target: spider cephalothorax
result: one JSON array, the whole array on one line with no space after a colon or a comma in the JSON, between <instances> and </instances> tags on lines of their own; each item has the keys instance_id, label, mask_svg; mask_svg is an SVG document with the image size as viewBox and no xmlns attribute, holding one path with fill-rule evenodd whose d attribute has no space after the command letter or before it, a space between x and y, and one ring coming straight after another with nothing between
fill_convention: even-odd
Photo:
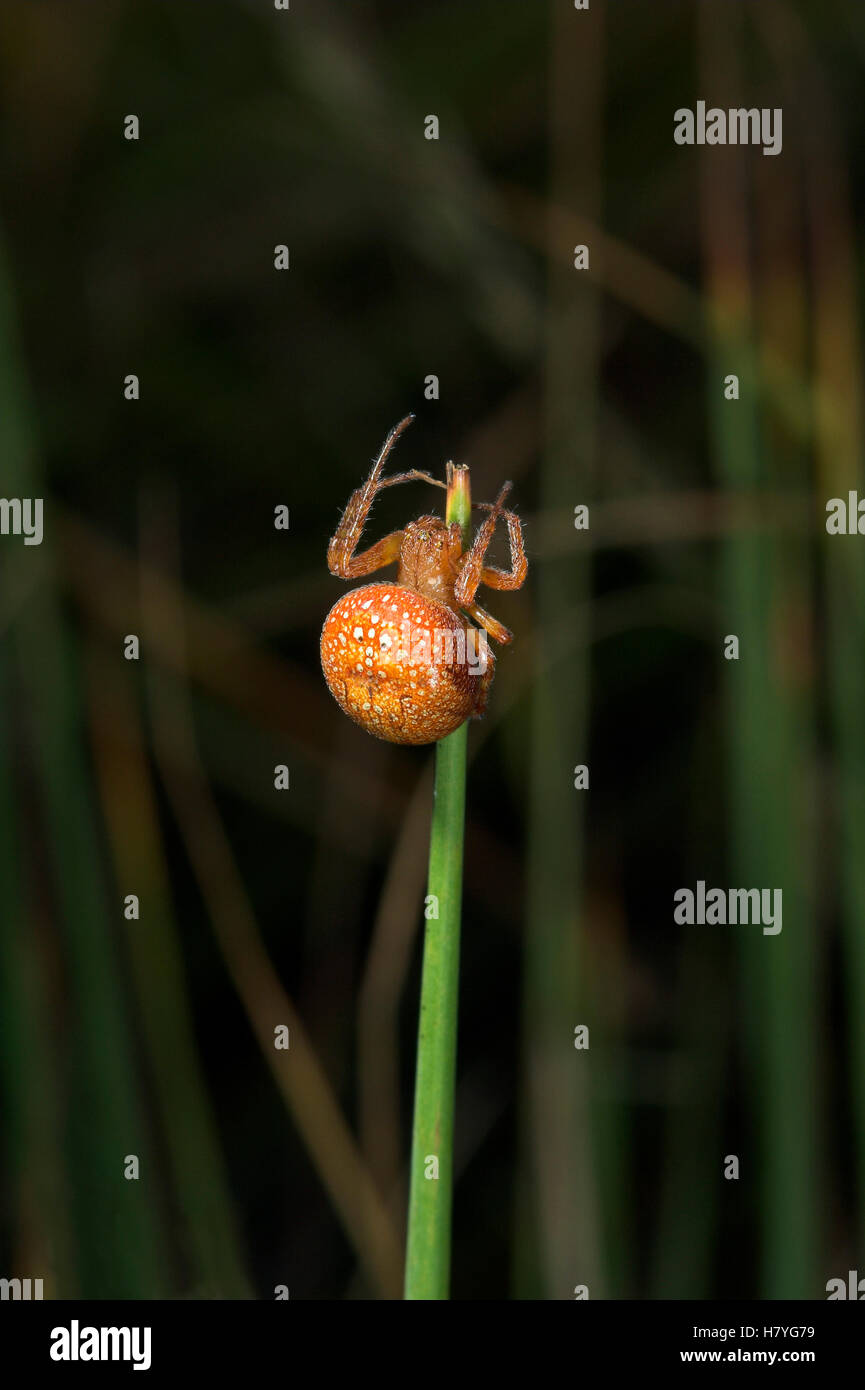
<instances>
[{"instance_id":1,"label":"spider cephalothorax","mask_svg":"<svg viewBox=\"0 0 865 1390\"><path fill-rule=\"evenodd\" d=\"M425 744L445 737L471 716L479 717L484 711L495 663L486 641L487 634L503 645L513 640L510 632L474 602L480 583L499 590L518 589L526 579L527 565L519 519L502 505L512 484L506 482L494 504L475 504L488 513L468 550L463 549L460 524L425 515L359 553L355 552L375 496L382 488L415 479L446 486L418 470L382 479L383 465L397 437L414 417L408 416L390 432L365 484L354 492L328 548L328 566L332 574L348 579L361 577L399 560L396 583L375 582L350 591L334 605L324 623L321 640L321 661L329 689L345 712L371 734L394 743ZM499 517L507 521L511 550L510 572L483 565Z\"/></svg>"}]
</instances>

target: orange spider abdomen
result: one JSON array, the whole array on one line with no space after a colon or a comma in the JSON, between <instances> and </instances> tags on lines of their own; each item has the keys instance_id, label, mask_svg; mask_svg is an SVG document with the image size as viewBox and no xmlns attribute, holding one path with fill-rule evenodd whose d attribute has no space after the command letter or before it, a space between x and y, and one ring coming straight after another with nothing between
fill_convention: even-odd
<instances>
[{"instance_id":1,"label":"orange spider abdomen","mask_svg":"<svg viewBox=\"0 0 865 1390\"><path fill-rule=\"evenodd\" d=\"M420 745L437 741L454 731L471 715L480 711L492 671L485 674L480 652L491 668L494 659L484 644L476 648L477 630L454 610L411 589L390 583L372 583L348 592L337 601L326 618L321 635L321 663L329 689L345 713L374 736L395 743Z\"/></svg>"}]
</instances>

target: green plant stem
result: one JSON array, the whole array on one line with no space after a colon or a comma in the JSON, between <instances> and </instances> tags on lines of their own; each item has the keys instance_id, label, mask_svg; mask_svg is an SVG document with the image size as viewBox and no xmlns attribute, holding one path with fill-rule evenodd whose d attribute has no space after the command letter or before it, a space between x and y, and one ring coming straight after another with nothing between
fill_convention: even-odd
<instances>
[{"instance_id":1,"label":"green plant stem","mask_svg":"<svg viewBox=\"0 0 865 1390\"><path fill-rule=\"evenodd\" d=\"M405 1290L406 1300L445 1299L449 1297L456 1053L467 736L467 723L437 744L433 814L430 843L427 908L422 975L411 1168ZM449 481L447 520L460 522L465 539L471 519L467 469L455 469Z\"/></svg>"}]
</instances>

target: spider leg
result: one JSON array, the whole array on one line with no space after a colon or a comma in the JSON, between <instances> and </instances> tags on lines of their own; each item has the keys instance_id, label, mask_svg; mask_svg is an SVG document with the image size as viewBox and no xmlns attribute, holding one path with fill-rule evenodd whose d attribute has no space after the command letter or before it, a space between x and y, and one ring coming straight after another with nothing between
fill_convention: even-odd
<instances>
[{"instance_id":1,"label":"spider leg","mask_svg":"<svg viewBox=\"0 0 865 1390\"><path fill-rule=\"evenodd\" d=\"M389 432L365 483L352 494L336 531L329 542L327 562L330 572L338 577L351 578L368 573L389 563L398 556L401 533L394 533L356 558L354 554L374 499L381 486L381 474L386 460L398 437L415 417L409 414Z\"/></svg>"},{"instance_id":2,"label":"spider leg","mask_svg":"<svg viewBox=\"0 0 865 1390\"><path fill-rule=\"evenodd\" d=\"M367 549L357 554L353 554L341 561L340 568L336 569L329 561L329 567L332 573L342 578L351 579L366 575L396 561L399 557L403 535L403 531L396 531L376 542Z\"/></svg>"},{"instance_id":3,"label":"spider leg","mask_svg":"<svg viewBox=\"0 0 865 1390\"><path fill-rule=\"evenodd\" d=\"M403 474L395 475L383 480L379 484L379 490L392 485L414 480L422 480L442 488L447 486L444 482L421 470L411 470Z\"/></svg>"},{"instance_id":4,"label":"spider leg","mask_svg":"<svg viewBox=\"0 0 865 1390\"><path fill-rule=\"evenodd\" d=\"M486 669L482 676L472 718L482 718L486 711L489 691L495 672L495 658L492 651L488 651Z\"/></svg>"},{"instance_id":5,"label":"spider leg","mask_svg":"<svg viewBox=\"0 0 865 1390\"><path fill-rule=\"evenodd\" d=\"M460 605L489 635L502 645L508 645L513 639L513 634L505 626L476 604L472 602Z\"/></svg>"},{"instance_id":6,"label":"spider leg","mask_svg":"<svg viewBox=\"0 0 865 1390\"><path fill-rule=\"evenodd\" d=\"M509 481L503 485L495 504L485 504L490 512L479 529L470 550L466 554L460 576L455 587L455 597L459 606L465 608L472 602L479 586L483 582L496 589L515 589L520 587L525 579L528 567L523 544L521 524L518 517L504 509L503 503L512 485ZM511 571L507 572L491 567L484 567L483 562L500 516L504 516L507 521L511 551Z\"/></svg>"},{"instance_id":7,"label":"spider leg","mask_svg":"<svg viewBox=\"0 0 865 1390\"><path fill-rule=\"evenodd\" d=\"M502 515L506 518L508 528L511 557L511 571L504 571L496 567L482 567L480 582L489 587L498 590L514 590L520 588L526 579L528 564L525 552L520 520L516 515L508 511L503 511Z\"/></svg>"}]
</instances>

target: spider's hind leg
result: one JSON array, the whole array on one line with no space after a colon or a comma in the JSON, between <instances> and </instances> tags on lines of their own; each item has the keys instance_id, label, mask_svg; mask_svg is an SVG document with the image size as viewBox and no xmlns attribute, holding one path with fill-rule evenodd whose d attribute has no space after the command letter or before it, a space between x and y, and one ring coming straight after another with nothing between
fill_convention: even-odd
<instances>
[{"instance_id":1,"label":"spider's hind leg","mask_svg":"<svg viewBox=\"0 0 865 1390\"><path fill-rule=\"evenodd\" d=\"M496 660L492 651L486 643L486 667L482 674L475 704L472 714L472 718L482 718L486 711L490 688L494 677Z\"/></svg>"},{"instance_id":2,"label":"spider's hind leg","mask_svg":"<svg viewBox=\"0 0 865 1390\"><path fill-rule=\"evenodd\" d=\"M491 637L503 646L512 642L513 636L510 630L475 603L462 604L465 612L469 614L476 623Z\"/></svg>"}]
</instances>

